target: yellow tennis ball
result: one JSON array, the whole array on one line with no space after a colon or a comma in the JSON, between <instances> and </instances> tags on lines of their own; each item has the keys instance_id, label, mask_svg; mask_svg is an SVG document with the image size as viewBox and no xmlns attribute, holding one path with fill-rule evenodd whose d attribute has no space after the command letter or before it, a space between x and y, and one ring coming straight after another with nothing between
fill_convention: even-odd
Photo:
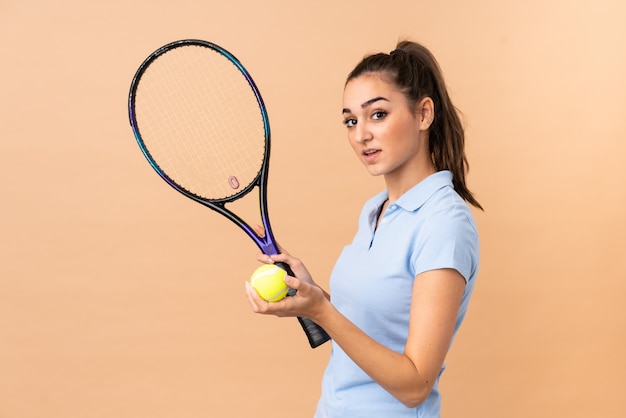
<instances>
[{"instance_id":1,"label":"yellow tennis ball","mask_svg":"<svg viewBox=\"0 0 626 418\"><path fill-rule=\"evenodd\" d=\"M276 302L282 299L286 296L289 289L284 280L287 273L283 269L272 264L266 264L255 270L250 279L251 286L256 290L260 297L269 302Z\"/></svg>"}]
</instances>

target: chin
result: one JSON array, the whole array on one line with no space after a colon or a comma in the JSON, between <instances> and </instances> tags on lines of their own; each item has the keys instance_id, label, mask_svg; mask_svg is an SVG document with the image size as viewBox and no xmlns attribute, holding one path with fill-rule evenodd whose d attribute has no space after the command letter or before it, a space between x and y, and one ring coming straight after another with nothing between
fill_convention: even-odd
<instances>
[{"instance_id":1,"label":"chin","mask_svg":"<svg viewBox=\"0 0 626 418\"><path fill-rule=\"evenodd\" d=\"M386 173L382 171L377 169L369 168L367 169L370 175L375 177L382 176Z\"/></svg>"}]
</instances>

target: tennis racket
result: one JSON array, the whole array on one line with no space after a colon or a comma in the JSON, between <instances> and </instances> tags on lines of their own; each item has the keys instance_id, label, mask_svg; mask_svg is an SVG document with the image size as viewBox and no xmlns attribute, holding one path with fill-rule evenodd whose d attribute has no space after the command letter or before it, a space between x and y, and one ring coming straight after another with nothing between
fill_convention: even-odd
<instances>
[{"instance_id":1,"label":"tennis racket","mask_svg":"<svg viewBox=\"0 0 626 418\"><path fill-rule=\"evenodd\" d=\"M192 39L173 42L158 49L145 59L132 80L129 97L129 118L135 136L141 150L154 170L173 188L187 197L221 214L243 230L265 254L273 255L279 252L272 231L268 215L267 190L270 149L270 130L267 112L259 91L246 69L231 53L213 43ZM258 191L260 219L264 228L264 236L258 235L251 226L226 205L254 192ZM308 318L298 318L313 349L331 339L324 330ZM290 276L294 274L287 264L280 263ZM291 289L289 295L294 296L295 290Z\"/></svg>"}]
</instances>

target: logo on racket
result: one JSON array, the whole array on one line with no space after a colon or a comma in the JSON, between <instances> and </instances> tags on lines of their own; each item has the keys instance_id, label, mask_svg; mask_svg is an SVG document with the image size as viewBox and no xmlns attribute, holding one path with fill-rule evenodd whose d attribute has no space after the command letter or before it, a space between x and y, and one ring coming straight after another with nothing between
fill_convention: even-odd
<instances>
[{"instance_id":1,"label":"logo on racket","mask_svg":"<svg viewBox=\"0 0 626 418\"><path fill-rule=\"evenodd\" d=\"M231 176L228 178L228 182L230 186L234 189L238 189L240 186L238 179L237 180L236 176Z\"/></svg>"}]
</instances>

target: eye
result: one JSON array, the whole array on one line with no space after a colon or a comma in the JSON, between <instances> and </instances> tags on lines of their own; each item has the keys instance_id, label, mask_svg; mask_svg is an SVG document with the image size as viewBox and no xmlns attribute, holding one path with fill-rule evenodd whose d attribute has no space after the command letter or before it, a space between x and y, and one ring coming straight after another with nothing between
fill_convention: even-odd
<instances>
[{"instance_id":1,"label":"eye","mask_svg":"<svg viewBox=\"0 0 626 418\"><path fill-rule=\"evenodd\" d=\"M382 111L377 111L372 114L372 119L377 120L381 120L385 118L388 114L386 111L384 111L380 110Z\"/></svg>"},{"instance_id":2,"label":"eye","mask_svg":"<svg viewBox=\"0 0 626 418\"><path fill-rule=\"evenodd\" d=\"M356 123L356 119L352 118L348 118L343 121L343 122L346 127L350 128L355 126L357 122Z\"/></svg>"}]
</instances>

